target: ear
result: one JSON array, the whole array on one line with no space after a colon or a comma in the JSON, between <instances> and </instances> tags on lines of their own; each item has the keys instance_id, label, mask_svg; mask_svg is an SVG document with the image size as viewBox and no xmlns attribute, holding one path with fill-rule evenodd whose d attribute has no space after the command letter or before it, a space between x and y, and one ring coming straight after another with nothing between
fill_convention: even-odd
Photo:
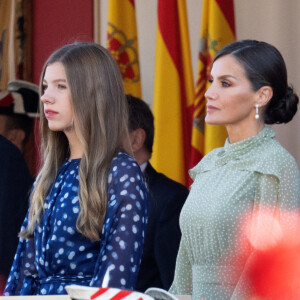
<instances>
[{"instance_id":1,"label":"ear","mask_svg":"<svg viewBox=\"0 0 300 300\"><path fill-rule=\"evenodd\" d=\"M135 130L133 130L130 134L131 146L134 153L138 151L143 147L146 137L146 133L144 129L140 128L139 128Z\"/></svg>"},{"instance_id":2,"label":"ear","mask_svg":"<svg viewBox=\"0 0 300 300\"><path fill-rule=\"evenodd\" d=\"M268 104L268 102L272 99L273 95L273 91L271 87L269 86L263 86L257 91L258 99L257 97L257 102L255 104L257 103L260 106L258 107L262 107Z\"/></svg>"}]
</instances>

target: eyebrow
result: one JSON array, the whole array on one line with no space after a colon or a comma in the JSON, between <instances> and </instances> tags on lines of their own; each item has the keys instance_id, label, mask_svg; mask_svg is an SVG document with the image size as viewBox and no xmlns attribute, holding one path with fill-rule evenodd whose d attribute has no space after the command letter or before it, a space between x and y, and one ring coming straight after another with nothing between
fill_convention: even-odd
<instances>
[{"instance_id":1,"label":"eyebrow","mask_svg":"<svg viewBox=\"0 0 300 300\"><path fill-rule=\"evenodd\" d=\"M62 82L67 82L66 79L56 79L52 81L53 83ZM43 83L44 81L47 82L47 81L44 77L43 79Z\"/></svg>"},{"instance_id":2,"label":"eyebrow","mask_svg":"<svg viewBox=\"0 0 300 300\"><path fill-rule=\"evenodd\" d=\"M217 79L222 79L220 80L225 79L229 77L235 79L237 79L237 77L229 74L225 74L225 75L218 76ZM209 76L213 78L213 76L211 75Z\"/></svg>"}]
</instances>

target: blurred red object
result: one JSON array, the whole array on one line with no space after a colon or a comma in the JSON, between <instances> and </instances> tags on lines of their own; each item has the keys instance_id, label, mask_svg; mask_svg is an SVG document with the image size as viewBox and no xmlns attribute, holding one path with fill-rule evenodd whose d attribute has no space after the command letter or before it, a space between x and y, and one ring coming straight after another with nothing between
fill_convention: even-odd
<instances>
[{"instance_id":1,"label":"blurred red object","mask_svg":"<svg viewBox=\"0 0 300 300\"><path fill-rule=\"evenodd\" d=\"M250 282L253 288L253 295L268 299L280 300L289 299L300 299L300 244L290 244L280 243L277 245L267 250L262 251L258 250L255 256L255 258L249 269L248 276Z\"/></svg>"},{"instance_id":2,"label":"blurred red object","mask_svg":"<svg viewBox=\"0 0 300 300\"><path fill-rule=\"evenodd\" d=\"M242 231L246 236L254 251L246 274L246 278L252 287L253 299L270 299L274 300L295 299L300 299L300 229L298 220L299 212L284 212L280 211L280 216L270 210L266 209L262 212L261 208L258 213L252 213L250 218L248 217L244 218L244 226Z\"/></svg>"}]
</instances>

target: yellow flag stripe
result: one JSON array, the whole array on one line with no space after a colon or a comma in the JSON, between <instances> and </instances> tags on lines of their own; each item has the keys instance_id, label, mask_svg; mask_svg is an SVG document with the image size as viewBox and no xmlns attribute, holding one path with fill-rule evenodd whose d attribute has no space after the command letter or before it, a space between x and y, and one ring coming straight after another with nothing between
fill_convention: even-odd
<instances>
[{"instance_id":1,"label":"yellow flag stripe","mask_svg":"<svg viewBox=\"0 0 300 300\"><path fill-rule=\"evenodd\" d=\"M159 171L165 173L173 179L179 182L185 182L184 173L183 146L182 142L181 113L180 88L180 79L176 68L171 58L163 40L159 30L157 30L156 55L155 70L159 70L159 72L155 72L154 87L154 99L172 99L172 106L168 109L172 110L172 114L164 114L161 112L167 111L169 103L162 101L154 101L153 113L155 117L154 122L155 128L155 132L153 152L153 156L151 162Z\"/></svg>"}]
</instances>

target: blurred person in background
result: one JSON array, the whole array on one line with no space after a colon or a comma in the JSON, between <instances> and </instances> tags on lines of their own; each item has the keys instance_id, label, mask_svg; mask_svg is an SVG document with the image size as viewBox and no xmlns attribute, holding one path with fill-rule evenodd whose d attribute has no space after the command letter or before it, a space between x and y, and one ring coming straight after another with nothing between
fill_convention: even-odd
<instances>
[{"instance_id":1,"label":"blurred person in background","mask_svg":"<svg viewBox=\"0 0 300 300\"><path fill-rule=\"evenodd\" d=\"M24 149L32 131L33 123L33 117L37 113L38 105L38 98L37 86L28 82L19 80L10 82L8 86L9 90L0 92L0 190L0 272L2 281L6 281L12 264L18 241L18 234L20 230L28 208L28 201L29 193L33 180L23 156Z\"/></svg>"},{"instance_id":2,"label":"blurred person in background","mask_svg":"<svg viewBox=\"0 0 300 300\"><path fill-rule=\"evenodd\" d=\"M176 258L179 246L181 235L179 224L179 216L183 205L188 195L188 189L181 184L172 180L154 169L149 161L151 157L154 135L154 117L148 105L142 100L131 95L127 95L127 99L129 108L129 135L131 143L129 147L142 170L149 188L150 196L150 205L149 216L144 246L141 264L137 282L136 289L143 292L150 287L156 287L168 290L172 282L174 275Z\"/></svg>"}]
</instances>

